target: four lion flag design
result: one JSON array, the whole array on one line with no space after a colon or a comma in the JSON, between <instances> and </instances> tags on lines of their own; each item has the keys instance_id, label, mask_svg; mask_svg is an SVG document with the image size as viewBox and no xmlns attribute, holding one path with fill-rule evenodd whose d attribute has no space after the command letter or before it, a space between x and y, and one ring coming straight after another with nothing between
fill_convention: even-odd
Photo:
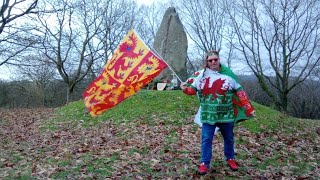
<instances>
[{"instance_id":1,"label":"four lion flag design","mask_svg":"<svg viewBox=\"0 0 320 180\"><path fill-rule=\"evenodd\" d=\"M138 34L132 28L122 41L111 58L105 66L102 72L87 88L83 94L85 106L93 117L101 114L105 111L117 105L127 98L133 95L151 81L167 67L167 64L150 50L140 38Z\"/></svg>"}]
</instances>

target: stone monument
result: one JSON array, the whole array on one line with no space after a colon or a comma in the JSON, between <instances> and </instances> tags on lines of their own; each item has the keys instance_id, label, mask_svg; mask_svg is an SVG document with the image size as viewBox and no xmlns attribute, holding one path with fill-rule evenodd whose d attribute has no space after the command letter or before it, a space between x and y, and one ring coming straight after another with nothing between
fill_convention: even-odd
<instances>
[{"instance_id":1,"label":"stone monument","mask_svg":"<svg viewBox=\"0 0 320 180\"><path fill-rule=\"evenodd\" d=\"M176 11L174 7L169 7L166 11L164 15L161 23L154 40L153 47L159 54L167 63L179 77L184 82L187 78L187 70L186 66L187 60L187 49L188 47L187 36L184 30L184 28ZM172 82L176 81L177 84L181 84L176 78L170 68L166 68L157 78L163 81L168 81L168 80Z\"/></svg>"}]
</instances>

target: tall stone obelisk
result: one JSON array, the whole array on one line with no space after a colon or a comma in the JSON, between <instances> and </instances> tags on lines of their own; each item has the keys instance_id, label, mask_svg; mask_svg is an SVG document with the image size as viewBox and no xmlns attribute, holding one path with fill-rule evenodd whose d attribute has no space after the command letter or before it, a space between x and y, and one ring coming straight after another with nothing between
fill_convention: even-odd
<instances>
[{"instance_id":1,"label":"tall stone obelisk","mask_svg":"<svg viewBox=\"0 0 320 180\"><path fill-rule=\"evenodd\" d=\"M174 7L171 7L166 10L159 28L156 34L153 45L154 48L161 56L179 77L184 82L187 78L187 70L186 66L187 60L187 51L188 45L187 36L184 30L184 28L178 15ZM166 80L172 80L174 76L172 71L168 68L162 72L158 77L159 79Z\"/></svg>"}]
</instances>

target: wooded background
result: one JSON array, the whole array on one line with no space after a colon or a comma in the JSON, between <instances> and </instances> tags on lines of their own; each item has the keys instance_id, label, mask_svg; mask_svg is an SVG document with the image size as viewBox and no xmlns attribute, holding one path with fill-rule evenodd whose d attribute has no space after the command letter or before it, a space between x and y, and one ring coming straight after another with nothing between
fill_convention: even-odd
<instances>
[{"instance_id":1,"label":"wooded background","mask_svg":"<svg viewBox=\"0 0 320 180\"><path fill-rule=\"evenodd\" d=\"M319 119L319 92L320 54L319 50L320 36L320 1L286 0L237 0L233 1L223 0L177 0L164 3L155 3L149 6L138 5L134 0L77 0L73 1L61 0L26 0L14 1L4 0L1 5L0 16L0 68L12 73L9 80L0 80L0 107L12 108L19 107L57 107L72 101L82 99L81 95L85 88L100 72L124 36L130 28L134 27L144 41L151 47L165 10L169 7L175 7L189 37L188 58L188 70L190 74L201 67L204 52L213 49L220 50L222 62L228 66L238 75L250 98L258 103L269 106L296 117Z\"/></svg>"}]
</instances>

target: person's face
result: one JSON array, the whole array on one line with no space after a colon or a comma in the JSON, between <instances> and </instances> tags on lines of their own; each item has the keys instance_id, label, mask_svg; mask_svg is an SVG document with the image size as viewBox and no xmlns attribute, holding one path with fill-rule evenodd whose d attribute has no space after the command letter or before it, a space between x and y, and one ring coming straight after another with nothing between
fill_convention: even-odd
<instances>
[{"instance_id":1,"label":"person's face","mask_svg":"<svg viewBox=\"0 0 320 180\"><path fill-rule=\"evenodd\" d=\"M210 55L212 56L208 56L207 60L207 64L208 68L215 71L219 71L220 69L220 60L218 56L216 55Z\"/></svg>"}]
</instances>

